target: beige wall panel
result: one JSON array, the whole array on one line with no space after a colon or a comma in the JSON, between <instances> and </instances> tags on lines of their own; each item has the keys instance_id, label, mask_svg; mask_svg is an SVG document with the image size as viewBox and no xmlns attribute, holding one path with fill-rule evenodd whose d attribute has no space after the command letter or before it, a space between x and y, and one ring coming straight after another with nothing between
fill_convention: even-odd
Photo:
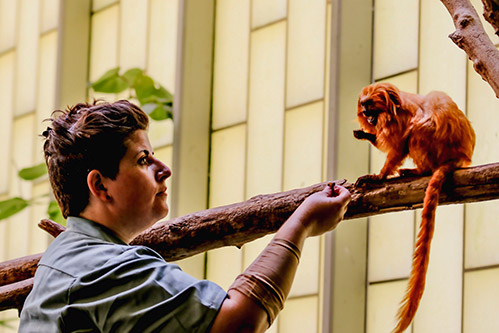
<instances>
[{"instance_id":1,"label":"beige wall panel","mask_svg":"<svg viewBox=\"0 0 499 333\"><path fill-rule=\"evenodd\" d=\"M463 319L463 333L488 332L499 332L499 317L496 310L499 309L499 289L496 282L499 281L499 268L478 271L465 273L464 282L464 296Z\"/></svg>"},{"instance_id":2,"label":"beige wall panel","mask_svg":"<svg viewBox=\"0 0 499 333\"><path fill-rule=\"evenodd\" d=\"M318 298L317 296L302 298L286 300L284 308L279 315L279 332L292 333L301 333L305 332L310 333L318 332Z\"/></svg>"},{"instance_id":3,"label":"beige wall panel","mask_svg":"<svg viewBox=\"0 0 499 333\"><path fill-rule=\"evenodd\" d=\"M377 79L393 75L400 72L409 70L417 67L418 63L419 1L417 0L402 1L396 0L379 0L375 1L374 30L375 34L374 43L374 77Z\"/></svg>"},{"instance_id":4,"label":"beige wall panel","mask_svg":"<svg viewBox=\"0 0 499 333\"><path fill-rule=\"evenodd\" d=\"M40 253L45 251L49 243L54 238L37 226L41 219L48 218L47 210L50 199L47 195L52 191L48 180L33 186L33 198L39 198L34 206L33 205L31 218L29 220L29 237L30 241L29 246L29 253Z\"/></svg>"},{"instance_id":5,"label":"beige wall panel","mask_svg":"<svg viewBox=\"0 0 499 333\"><path fill-rule=\"evenodd\" d=\"M318 102L285 112L285 119L284 178L283 186L285 190L312 185L321 181L322 169L322 149L323 135L322 131L323 111L323 102Z\"/></svg>"},{"instance_id":6,"label":"beige wall panel","mask_svg":"<svg viewBox=\"0 0 499 333\"><path fill-rule=\"evenodd\" d=\"M59 12L61 4L61 0L41 0L41 33L44 33L50 30L58 27L59 21Z\"/></svg>"},{"instance_id":7,"label":"beige wall panel","mask_svg":"<svg viewBox=\"0 0 499 333\"><path fill-rule=\"evenodd\" d=\"M252 32L251 51L248 128L248 150L247 187L246 198L257 194L277 192L281 190L284 116L284 79L285 73L284 69L285 49L285 23L283 22Z\"/></svg>"},{"instance_id":8,"label":"beige wall panel","mask_svg":"<svg viewBox=\"0 0 499 333\"><path fill-rule=\"evenodd\" d=\"M462 279L463 260L462 256L463 250L463 220L464 210L462 205L438 206L435 222L435 232L431 246L430 257L425 289L414 323L414 333L461 332ZM421 219L418 211L418 227Z\"/></svg>"},{"instance_id":9,"label":"beige wall panel","mask_svg":"<svg viewBox=\"0 0 499 333\"><path fill-rule=\"evenodd\" d=\"M440 1L426 0L421 0L421 24L420 47L420 72L419 92L425 94L433 90L440 90L448 93L462 110L464 110L466 99L466 87L465 83L466 75L466 54L452 42L447 36L455 30L451 17Z\"/></svg>"},{"instance_id":10,"label":"beige wall panel","mask_svg":"<svg viewBox=\"0 0 499 333\"><path fill-rule=\"evenodd\" d=\"M7 192L9 184L9 168L12 166L10 157L9 159L11 148L11 137L12 129L11 125L12 121L13 99L13 89L14 73L15 53L11 52L0 56L0 99L3 105L2 111L0 113L0 149L4 154L5 158L0 159L0 194Z\"/></svg>"},{"instance_id":11,"label":"beige wall panel","mask_svg":"<svg viewBox=\"0 0 499 333\"><path fill-rule=\"evenodd\" d=\"M7 236L7 221L3 220L0 220L0 261L4 261L7 260L6 250L7 250L6 246ZM8 199L10 197L6 194L4 195L0 195L0 201Z\"/></svg>"},{"instance_id":12,"label":"beige wall panel","mask_svg":"<svg viewBox=\"0 0 499 333\"><path fill-rule=\"evenodd\" d=\"M0 332L10 333L17 332L18 330L19 323L18 316L19 318L18 311L15 309L9 309L11 310L6 310L0 313L0 318L8 322L6 323L11 327L6 327L2 328L0 325Z\"/></svg>"},{"instance_id":13,"label":"beige wall panel","mask_svg":"<svg viewBox=\"0 0 499 333\"><path fill-rule=\"evenodd\" d=\"M238 1L226 0L216 2L216 24L215 31L216 35L215 40L213 84L213 109L212 128L216 129L246 121L247 107L248 65L249 33L249 0Z\"/></svg>"},{"instance_id":14,"label":"beige wall panel","mask_svg":"<svg viewBox=\"0 0 499 333\"><path fill-rule=\"evenodd\" d=\"M155 80L161 84L173 94L175 89L175 75L177 47L177 34L179 18L179 0L150 0L150 7L148 55L147 63L148 71L153 75Z\"/></svg>"},{"instance_id":15,"label":"beige wall panel","mask_svg":"<svg viewBox=\"0 0 499 333\"><path fill-rule=\"evenodd\" d=\"M476 143L472 165L480 165L499 161L499 150L497 146L499 142L499 128L497 124L499 120L499 105L492 89L473 69L469 64L468 69L468 116L476 134ZM465 243L465 268L481 267L479 266L499 264L499 242L496 241L499 234L499 225L496 220L499 215L499 200L487 202L470 204L466 206Z\"/></svg>"},{"instance_id":16,"label":"beige wall panel","mask_svg":"<svg viewBox=\"0 0 499 333\"><path fill-rule=\"evenodd\" d=\"M384 333L392 331L396 324L396 316L400 302L405 292L407 281L398 281L396 282L390 282L371 285L368 288L367 319L366 333ZM403 332L411 332L411 326Z\"/></svg>"},{"instance_id":17,"label":"beige wall panel","mask_svg":"<svg viewBox=\"0 0 499 333\"><path fill-rule=\"evenodd\" d=\"M44 162L42 146L42 138L38 137L49 124L49 122L42 121L50 117L55 108L56 88L57 54L58 36L58 31L54 31L43 36L40 40L39 65L39 72L37 88L36 115L36 121L34 135L36 135L35 159L34 163L39 163Z\"/></svg>"},{"instance_id":18,"label":"beige wall panel","mask_svg":"<svg viewBox=\"0 0 499 333\"><path fill-rule=\"evenodd\" d=\"M375 282L406 277L409 275L412 261L413 245L414 241L414 212L400 212L371 217L369 222L368 261L368 282Z\"/></svg>"},{"instance_id":19,"label":"beige wall panel","mask_svg":"<svg viewBox=\"0 0 499 333\"><path fill-rule=\"evenodd\" d=\"M287 0L276 0L272 1L264 0L251 0L251 27L254 29L259 27L285 18L287 14Z\"/></svg>"},{"instance_id":20,"label":"beige wall panel","mask_svg":"<svg viewBox=\"0 0 499 333\"><path fill-rule=\"evenodd\" d=\"M6 0L0 0L0 54L7 50L15 46L16 36L16 20L17 16L16 13L17 5L18 1Z\"/></svg>"},{"instance_id":21,"label":"beige wall panel","mask_svg":"<svg viewBox=\"0 0 499 333\"><path fill-rule=\"evenodd\" d=\"M299 266L298 267L292 287L290 291L289 297L294 297L315 294L319 293L319 272L321 271L320 266L320 237L308 238L303 248Z\"/></svg>"},{"instance_id":22,"label":"beige wall panel","mask_svg":"<svg viewBox=\"0 0 499 333\"><path fill-rule=\"evenodd\" d=\"M90 47L90 81L94 81L104 74L108 70L117 66L118 38L119 6L114 6L93 15L91 22L92 35Z\"/></svg>"},{"instance_id":23,"label":"beige wall panel","mask_svg":"<svg viewBox=\"0 0 499 333\"><path fill-rule=\"evenodd\" d=\"M391 77L387 79L379 81L380 82L388 82L393 84L397 86L400 90L412 93L418 93L418 70L408 72L395 76Z\"/></svg>"},{"instance_id":24,"label":"beige wall panel","mask_svg":"<svg viewBox=\"0 0 499 333\"><path fill-rule=\"evenodd\" d=\"M173 139L174 127L173 120L169 119L158 121L150 119L150 122L148 131L148 135L150 139L151 143L154 148L161 147L167 145L173 144Z\"/></svg>"},{"instance_id":25,"label":"beige wall panel","mask_svg":"<svg viewBox=\"0 0 499 333\"><path fill-rule=\"evenodd\" d=\"M119 64L124 71L134 67L144 69L146 65L147 35L148 27L148 2L141 0L121 0L120 7L120 40L119 45L120 49L119 58Z\"/></svg>"},{"instance_id":26,"label":"beige wall panel","mask_svg":"<svg viewBox=\"0 0 499 333\"><path fill-rule=\"evenodd\" d=\"M38 69L37 62L39 30L39 1L21 0L19 3L19 20L17 26L17 34L16 63L15 96L15 115L23 115L35 109L36 91L36 86Z\"/></svg>"},{"instance_id":27,"label":"beige wall panel","mask_svg":"<svg viewBox=\"0 0 499 333\"><path fill-rule=\"evenodd\" d=\"M326 49L325 76L324 99L324 128L323 130L325 134L323 138L323 157L324 155L322 170L322 179L328 179L328 163L329 159L328 155L333 156L328 153L329 145L329 141L328 129L330 122L329 118L330 98L331 94L330 91L330 87L331 55L331 15L332 7L330 3L328 3L326 9Z\"/></svg>"},{"instance_id":28,"label":"beige wall panel","mask_svg":"<svg viewBox=\"0 0 499 333\"><path fill-rule=\"evenodd\" d=\"M237 275L241 273L242 255L242 251L234 247L226 247L213 250L208 252L207 257L207 274L206 279L214 282L221 286L224 290L228 290L228 289L234 281Z\"/></svg>"},{"instance_id":29,"label":"beige wall panel","mask_svg":"<svg viewBox=\"0 0 499 333\"><path fill-rule=\"evenodd\" d=\"M93 0L92 3L92 9L93 11L97 11L105 7L119 2L119 0Z\"/></svg>"},{"instance_id":30,"label":"beige wall panel","mask_svg":"<svg viewBox=\"0 0 499 333\"><path fill-rule=\"evenodd\" d=\"M246 125L241 125L216 132L212 134L210 189L210 195L209 206L214 207L239 202L244 200L244 175L245 169Z\"/></svg>"},{"instance_id":31,"label":"beige wall panel","mask_svg":"<svg viewBox=\"0 0 499 333\"><path fill-rule=\"evenodd\" d=\"M288 35L287 81L286 90L286 107L289 108L319 99L324 97L325 42L326 4L324 1L313 1L289 0Z\"/></svg>"}]
</instances>

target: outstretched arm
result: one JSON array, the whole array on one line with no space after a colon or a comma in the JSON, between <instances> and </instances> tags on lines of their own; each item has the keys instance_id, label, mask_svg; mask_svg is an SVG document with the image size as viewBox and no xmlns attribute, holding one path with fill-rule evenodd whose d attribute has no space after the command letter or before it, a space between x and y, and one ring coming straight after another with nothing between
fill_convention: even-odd
<instances>
[{"instance_id":1,"label":"outstretched arm","mask_svg":"<svg viewBox=\"0 0 499 333\"><path fill-rule=\"evenodd\" d=\"M320 235L335 228L344 216L350 197L349 191L340 186L335 186L334 190L327 186L324 190L316 193L307 198L281 227L275 235L273 239L260 255L234 282L229 289L227 297L214 321L211 332L263 332L269 327L281 309L290 289L298 265L300 253L307 237Z\"/></svg>"}]
</instances>

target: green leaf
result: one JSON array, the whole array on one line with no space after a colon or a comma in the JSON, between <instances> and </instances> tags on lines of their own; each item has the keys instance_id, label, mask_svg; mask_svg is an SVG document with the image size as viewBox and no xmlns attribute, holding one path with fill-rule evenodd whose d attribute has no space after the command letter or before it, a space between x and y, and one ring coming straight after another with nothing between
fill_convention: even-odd
<instances>
[{"instance_id":1,"label":"green leaf","mask_svg":"<svg viewBox=\"0 0 499 333\"><path fill-rule=\"evenodd\" d=\"M45 163L41 163L41 164L23 169L18 172L18 176L23 179L26 180L33 180L38 178L46 174L47 174L47 167Z\"/></svg>"},{"instance_id":2,"label":"green leaf","mask_svg":"<svg viewBox=\"0 0 499 333\"><path fill-rule=\"evenodd\" d=\"M136 95L142 106L149 103L171 103L173 100L173 96L170 92L160 85L156 85L152 78L146 75L142 75L136 80L134 88L135 88Z\"/></svg>"},{"instance_id":3,"label":"green leaf","mask_svg":"<svg viewBox=\"0 0 499 333\"><path fill-rule=\"evenodd\" d=\"M143 75L143 73L142 69L138 68L133 68L128 70L121 76L126 80L127 80L130 86L132 87L135 85L135 81L141 76Z\"/></svg>"},{"instance_id":4,"label":"green leaf","mask_svg":"<svg viewBox=\"0 0 499 333\"><path fill-rule=\"evenodd\" d=\"M148 113L150 117L154 120L158 121L168 119L172 119L172 107L164 104L152 104L156 106L153 110Z\"/></svg>"},{"instance_id":5,"label":"green leaf","mask_svg":"<svg viewBox=\"0 0 499 333\"><path fill-rule=\"evenodd\" d=\"M129 84L123 77L119 76L119 67L114 68L108 71L95 82L91 86L95 92L111 93L118 93L123 91L129 88Z\"/></svg>"},{"instance_id":6,"label":"green leaf","mask_svg":"<svg viewBox=\"0 0 499 333\"><path fill-rule=\"evenodd\" d=\"M0 201L0 220L5 219L19 212L28 206L28 201L19 197L16 197L2 201Z\"/></svg>"},{"instance_id":7,"label":"green leaf","mask_svg":"<svg viewBox=\"0 0 499 333\"><path fill-rule=\"evenodd\" d=\"M56 222L64 226L66 225L66 221L63 216L58 205L56 201L52 200L52 202L51 200L47 209L47 213L49 217L52 221Z\"/></svg>"}]
</instances>

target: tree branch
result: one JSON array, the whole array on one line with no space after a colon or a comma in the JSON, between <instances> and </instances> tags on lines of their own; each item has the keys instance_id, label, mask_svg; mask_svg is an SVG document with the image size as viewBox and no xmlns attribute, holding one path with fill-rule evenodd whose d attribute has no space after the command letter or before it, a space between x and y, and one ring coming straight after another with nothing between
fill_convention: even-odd
<instances>
[{"instance_id":1,"label":"tree branch","mask_svg":"<svg viewBox=\"0 0 499 333\"><path fill-rule=\"evenodd\" d=\"M494 28L495 30L495 34L499 36L499 1L497 0L482 0L482 2L484 6L484 11L483 16L485 17L486 21L490 23Z\"/></svg>"},{"instance_id":2,"label":"tree branch","mask_svg":"<svg viewBox=\"0 0 499 333\"><path fill-rule=\"evenodd\" d=\"M323 189L326 183L321 183L312 186L274 194L259 195L244 202L210 209L176 218L172 220L157 223L137 237L132 243L149 246L157 251L169 261L179 260L208 250L231 245L239 246L268 234L275 232L308 195ZM344 219L352 219L398 211L420 208L424 197L424 192L431 176L426 177L394 178L385 181L357 186L347 183L343 185L350 190L353 197ZM499 199L499 163L456 170L444 185L439 201L441 205ZM14 306L11 300L4 298L4 294L0 291L0 311L7 308L22 306L22 302ZM12 269L13 261L0 264L0 277L10 274L15 274ZM63 228L57 229L49 226L55 237ZM14 284L10 284L0 288L14 288ZM20 289L19 293L26 292L25 297L28 289ZM4 273L6 265L11 273ZM50 220L44 220L45 224L51 225ZM31 266L33 261L26 260ZM17 299L24 301L23 296ZM17 268L22 271L22 267Z\"/></svg>"},{"instance_id":3,"label":"tree branch","mask_svg":"<svg viewBox=\"0 0 499 333\"><path fill-rule=\"evenodd\" d=\"M499 52L485 32L477 13L469 0L441 0L447 9L453 19L456 31L449 35L449 38L459 47L464 50L473 63L474 68L491 87L499 99Z\"/></svg>"}]
</instances>

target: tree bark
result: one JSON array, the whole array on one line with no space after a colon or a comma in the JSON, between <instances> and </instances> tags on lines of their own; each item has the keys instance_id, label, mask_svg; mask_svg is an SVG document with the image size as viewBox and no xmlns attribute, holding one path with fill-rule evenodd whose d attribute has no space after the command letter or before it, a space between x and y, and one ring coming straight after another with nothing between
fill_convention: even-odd
<instances>
[{"instance_id":1,"label":"tree bark","mask_svg":"<svg viewBox=\"0 0 499 333\"><path fill-rule=\"evenodd\" d=\"M482 2L484 6L484 11L483 15L487 21L488 22L493 26L495 30L495 34L499 36L499 0L482 0Z\"/></svg>"},{"instance_id":2,"label":"tree bark","mask_svg":"<svg viewBox=\"0 0 499 333\"><path fill-rule=\"evenodd\" d=\"M259 195L244 202L206 210L158 223L135 238L132 243L148 246L156 250L168 261L174 261L216 248L233 245L239 246L268 234L275 232L308 195L323 189L326 183L321 183L312 186L274 194ZM345 216L346 220L398 211L420 208L424 197L424 192L431 176L417 177L392 178L385 181L369 183L359 186L347 183L343 184L351 191L352 199ZM438 203L442 205L499 199L499 163L492 164L457 170L447 178ZM0 292L0 311L14 306L10 299L5 299ZM48 227L52 230L52 235L56 236L63 228ZM4 274L5 262L0 267L0 276ZM25 293L27 289L20 289L19 293ZM45 224L51 224L49 220L45 220ZM25 300L22 296L17 300ZM23 266L17 269L23 270Z\"/></svg>"},{"instance_id":3,"label":"tree bark","mask_svg":"<svg viewBox=\"0 0 499 333\"><path fill-rule=\"evenodd\" d=\"M492 88L499 99L499 52L485 32L477 13L469 0L441 0L447 9L453 19L456 31L449 35L449 38L459 47L464 50L472 62L475 70Z\"/></svg>"}]
</instances>

